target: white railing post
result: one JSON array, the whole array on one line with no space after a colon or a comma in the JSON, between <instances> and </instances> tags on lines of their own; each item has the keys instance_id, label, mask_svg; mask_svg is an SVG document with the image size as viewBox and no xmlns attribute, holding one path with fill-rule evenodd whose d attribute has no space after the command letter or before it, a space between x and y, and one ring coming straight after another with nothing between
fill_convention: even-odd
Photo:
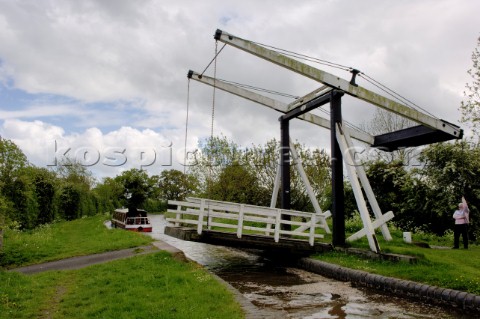
<instances>
[{"instance_id":1,"label":"white railing post","mask_svg":"<svg viewBox=\"0 0 480 319\"><path fill-rule=\"evenodd\" d=\"M197 231L198 234L201 235L203 228L204 208L205 210L205 199L202 199L201 202L199 214L198 218Z\"/></svg>"},{"instance_id":2,"label":"white railing post","mask_svg":"<svg viewBox=\"0 0 480 319\"><path fill-rule=\"evenodd\" d=\"M244 216L244 209L245 205L244 204L240 204L239 214L238 218L237 231L237 237L240 238L242 237L243 224Z\"/></svg>"},{"instance_id":3,"label":"white railing post","mask_svg":"<svg viewBox=\"0 0 480 319\"><path fill-rule=\"evenodd\" d=\"M180 214L182 206L181 205L177 205L176 221L177 220L181 219L181 212ZM181 225L180 224L179 222L175 222L175 226L177 227Z\"/></svg>"},{"instance_id":4,"label":"white railing post","mask_svg":"<svg viewBox=\"0 0 480 319\"><path fill-rule=\"evenodd\" d=\"M274 238L275 242L279 242L281 226L281 219L282 211L281 209L277 209L277 213L275 221L275 227Z\"/></svg>"},{"instance_id":5,"label":"white railing post","mask_svg":"<svg viewBox=\"0 0 480 319\"><path fill-rule=\"evenodd\" d=\"M211 230L212 226L212 222L213 216L212 218L213 212L213 208L210 207L210 205L208 205L207 223L208 230Z\"/></svg>"},{"instance_id":6,"label":"white railing post","mask_svg":"<svg viewBox=\"0 0 480 319\"><path fill-rule=\"evenodd\" d=\"M311 217L310 229L309 236L309 242L312 247L314 245L316 222L316 214L312 214Z\"/></svg>"}]
</instances>

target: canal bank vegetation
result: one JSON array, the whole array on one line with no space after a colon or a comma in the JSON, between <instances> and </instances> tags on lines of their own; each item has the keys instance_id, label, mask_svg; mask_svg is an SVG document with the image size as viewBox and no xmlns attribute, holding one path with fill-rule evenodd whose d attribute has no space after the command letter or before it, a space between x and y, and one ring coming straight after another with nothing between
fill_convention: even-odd
<instances>
[{"instance_id":1,"label":"canal bank vegetation","mask_svg":"<svg viewBox=\"0 0 480 319\"><path fill-rule=\"evenodd\" d=\"M72 271L51 271L28 276L19 273L0 270L0 318L175 318L243 318L243 312L227 288L201 267L196 264L177 261L168 253L160 251L146 255L140 255ZM144 245L153 241L149 236L117 229L107 229L104 224L107 216L94 216L71 221L59 222L30 231L10 229L6 230L2 262L4 267L10 267L37 263L70 257Z\"/></svg>"},{"instance_id":2,"label":"canal bank vegetation","mask_svg":"<svg viewBox=\"0 0 480 319\"><path fill-rule=\"evenodd\" d=\"M265 144L242 148L224 137L214 137L201 142L188 171L164 170L158 175L149 175L146 171L135 169L124 171L119 176L105 178L101 181L95 180L85 166L75 162L61 163L52 169L38 168L29 164L25 156L13 142L0 139L0 233L1 246L1 229L11 227L27 230L58 220L72 220L86 216L108 213L121 206L143 208L150 212L166 211L167 200L182 200L188 196L192 196L262 206L270 206L271 194L277 170L279 153L278 141L272 139ZM393 211L395 217L388 223L405 231L421 231L441 236L453 229L452 215L462 196L466 198L471 211L470 235L473 241L479 237L480 227L480 201L480 148L478 143L463 141L449 143L438 143L426 147L412 157L413 151L387 160L374 154L365 159L365 169L374 193L382 212ZM316 197L323 211L330 210L332 206L330 156L323 150L311 149L296 142L296 148ZM310 212L314 210L304 184L297 171L291 166L291 210ZM358 213L355 199L349 183L345 180L345 212L348 218Z\"/></svg>"},{"instance_id":3,"label":"canal bank vegetation","mask_svg":"<svg viewBox=\"0 0 480 319\"><path fill-rule=\"evenodd\" d=\"M450 232L443 236L436 236L431 234L419 232L412 234L412 243L404 243L402 230L391 229L392 241L385 241L381 235L377 235L382 252L417 257L417 262L411 263L404 261L394 261L373 259L360 255L337 250L312 257L316 259L346 267L386 276L413 281L446 288L458 290L480 295L480 273L478 269L478 260L480 260L480 246L474 244L469 246L469 249L450 249L453 245L453 236ZM363 238L347 244L351 247L369 250L367 238Z\"/></svg>"},{"instance_id":4,"label":"canal bank vegetation","mask_svg":"<svg viewBox=\"0 0 480 319\"><path fill-rule=\"evenodd\" d=\"M121 249L134 247L148 244L153 241L151 237L146 236L133 232L128 232L118 229L109 229L105 227L104 223L108 217L104 215L98 215L71 221L61 221L54 223L44 225L33 230L6 229L4 236L4 246L2 251L0 251L0 266L6 268L10 268L32 264L46 262L76 256L92 254Z\"/></svg>"},{"instance_id":5,"label":"canal bank vegetation","mask_svg":"<svg viewBox=\"0 0 480 319\"><path fill-rule=\"evenodd\" d=\"M45 167L37 167L31 164L23 152L14 142L0 137L0 250L2 243L2 231L7 228L14 228L22 230L31 230L37 227L60 220L73 220L87 216L110 213L115 209L121 207L129 207L142 208L150 212L160 212L166 209L166 196L182 196L183 192L195 190L195 180L178 171L171 171L167 170L158 175L148 175L146 171L137 169L126 170L117 176L104 178L100 181L95 178L85 165L70 158L60 161L53 166Z\"/></svg>"}]
</instances>

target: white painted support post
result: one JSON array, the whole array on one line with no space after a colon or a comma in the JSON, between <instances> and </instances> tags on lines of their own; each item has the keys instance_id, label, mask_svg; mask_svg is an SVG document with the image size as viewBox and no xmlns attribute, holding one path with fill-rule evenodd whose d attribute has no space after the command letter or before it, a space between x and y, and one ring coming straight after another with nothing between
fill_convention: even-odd
<instances>
[{"instance_id":1,"label":"white painted support post","mask_svg":"<svg viewBox=\"0 0 480 319\"><path fill-rule=\"evenodd\" d=\"M316 213L319 214L323 214L317 199L314 193L308 178L302 164L301 158L299 157L294 145L290 139L290 149L293 161L298 172L303 182L308 195ZM331 232L328 226L325 218L321 218L322 220L322 226L327 234L331 233Z\"/></svg>"},{"instance_id":2,"label":"white painted support post","mask_svg":"<svg viewBox=\"0 0 480 319\"><path fill-rule=\"evenodd\" d=\"M378 244L373 226L370 218L367 206L364 198L355 168L351 165L347 165L354 162L349 151L348 146L342 131L341 127L338 123L335 128L336 132L337 140L341 150L344 157L348 162L345 166L348 173L348 175L355 197L359 211L364 227L365 233L369 243L370 249L378 254L380 252L380 248Z\"/></svg>"},{"instance_id":3,"label":"white painted support post","mask_svg":"<svg viewBox=\"0 0 480 319\"><path fill-rule=\"evenodd\" d=\"M197 228L197 232L200 236L202 234L203 226L204 211L205 207L205 199L202 199L201 202L199 213Z\"/></svg>"},{"instance_id":4,"label":"white painted support post","mask_svg":"<svg viewBox=\"0 0 480 319\"><path fill-rule=\"evenodd\" d=\"M275 177L273 190L271 199L270 208L275 208L276 206L278 195L280 187L281 177L281 167L280 160L279 160L276 172L276 176Z\"/></svg>"},{"instance_id":5,"label":"white painted support post","mask_svg":"<svg viewBox=\"0 0 480 319\"><path fill-rule=\"evenodd\" d=\"M311 218L310 229L309 238L309 242L311 246L314 246L315 233L316 221L316 214L312 214Z\"/></svg>"},{"instance_id":6,"label":"white painted support post","mask_svg":"<svg viewBox=\"0 0 480 319\"><path fill-rule=\"evenodd\" d=\"M372 189L363 166L357 162L353 153L354 147L353 143L348 132L349 131L344 131L344 136L346 140L350 154L353 161L352 163L346 163L346 165L353 165L356 170L364 191L366 195L374 214L376 219L380 219L383 217L382 213ZM388 224L384 223L380 225L380 229L385 240L389 241L393 240L387 225Z\"/></svg>"},{"instance_id":7,"label":"white painted support post","mask_svg":"<svg viewBox=\"0 0 480 319\"><path fill-rule=\"evenodd\" d=\"M244 218L244 209L245 205L244 204L240 204L239 214L238 218L237 231L237 237L240 238L242 237L243 224Z\"/></svg>"},{"instance_id":8,"label":"white painted support post","mask_svg":"<svg viewBox=\"0 0 480 319\"><path fill-rule=\"evenodd\" d=\"M281 209L277 209L276 219L275 226L274 238L275 242L279 242L281 227L281 219L282 211Z\"/></svg>"},{"instance_id":9,"label":"white painted support post","mask_svg":"<svg viewBox=\"0 0 480 319\"><path fill-rule=\"evenodd\" d=\"M180 214L182 207L181 205L177 205L177 207L176 220L180 220L181 218L181 212ZM175 222L175 224L173 224L177 227L181 225L180 224L179 222Z\"/></svg>"},{"instance_id":10,"label":"white painted support post","mask_svg":"<svg viewBox=\"0 0 480 319\"><path fill-rule=\"evenodd\" d=\"M270 208L275 208L277 200L280 187L281 177L281 167L280 160L279 160L276 172L276 176L275 177L273 190L271 199ZM272 223L267 223L266 228L267 231L264 234L268 236L270 234L269 229L270 231L272 227Z\"/></svg>"}]
</instances>

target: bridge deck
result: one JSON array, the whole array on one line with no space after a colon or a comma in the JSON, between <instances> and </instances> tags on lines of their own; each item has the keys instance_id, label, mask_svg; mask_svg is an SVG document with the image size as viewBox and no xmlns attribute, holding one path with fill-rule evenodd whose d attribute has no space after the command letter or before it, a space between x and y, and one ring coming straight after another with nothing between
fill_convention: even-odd
<instances>
[{"instance_id":1,"label":"bridge deck","mask_svg":"<svg viewBox=\"0 0 480 319\"><path fill-rule=\"evenodd\" d=\"M244 234L239 239L235 233L208 230L204 230L199 235L196 229L184 227L165 226L165 234L179 239L190 241L200 242L217 245L240 248L257 249L266 251L271 254L277 254L297 255L304 256L327 251L334 250L330 244L322 243L315 243L312 247L308 241L282 237L282 241L276 242L272 236L252 235Z\"/></svg>"}]
</instances>

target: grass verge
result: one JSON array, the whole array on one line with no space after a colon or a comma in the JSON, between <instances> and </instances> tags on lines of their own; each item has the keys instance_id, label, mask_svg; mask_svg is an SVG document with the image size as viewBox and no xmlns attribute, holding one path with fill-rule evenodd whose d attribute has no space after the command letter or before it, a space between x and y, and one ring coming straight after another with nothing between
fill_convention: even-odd
<instances>
[{"instance_id":1,"label":"grass verge","mask_svg":"<svg viewBox=\"0 0 480 319\"><path fill-rule=\"evenodd\" d=\"M64 221L52 224L45 225L31 231L23 231L6 229L4 235L4 248L0 255L0 267L9 268L50 261L71 257L97 253L145 245L153 241L149 236L142 235L141 233L129 232L119 229L107 229L103 223L107 219L105 215L84 218L67 222Z\"/></svg>"},{"instance_id":2,"label":"grass verge","mask_svg":"<svg viewBox=\"0 0 480 319\"><path fill-rule=\"evenodd\" d=\"M403 242L403 236L399 230L390 231L394 240L387 242L379 234L378 239L383 252L416 256L419 261L415 264L410 264L406 262L397 262L367 259L359 256L340 252L332 252L314 256L316 259L350 268L402 279L410 280L421 283L468 292L480 295L480 272L477 267L480 259L480 246L471 244L468 250L460 249L456 250L444 249L424 248ZM413 234L414 241L419 242L433 246L438 245L449 247L454 242L449 238L436 237L430 235L426 237L422 234ZM367 239L361 239L350 244L354 247L369 250Z\"/></svg>"},{"instance_id":3,"label":"grass verge","mask_svg":"<svg viewBox=\"0 0 480 319\"><path fill-rule=\"evenodd\" d=\"M202 268L195 264L178 262L165 252L161 252L153 254L138 256L72 271L48 272L30 276L7 272L0 272L0 318L171 318L244 318L243 312L229 291Z\"/></svg>"}]
</instances>

